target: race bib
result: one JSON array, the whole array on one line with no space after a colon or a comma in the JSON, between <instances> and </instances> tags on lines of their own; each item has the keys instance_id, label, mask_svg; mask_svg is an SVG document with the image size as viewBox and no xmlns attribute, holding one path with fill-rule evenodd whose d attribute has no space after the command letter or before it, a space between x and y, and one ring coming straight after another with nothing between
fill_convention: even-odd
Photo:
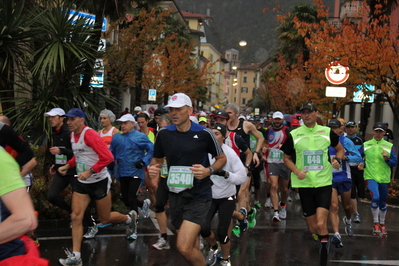
<instances>
[{"instance_id":1,"label":"race bib","mask_svg":"<svg viewBox=\"0 0 399 266\"><path fill-rule=\"evenodd\" d=\"M303 169L306 171L320 171L324 169L324 165L323 162L324 162L323 158L324 154L322 150L317 150L311 151L309 150L305 150L303 153Z\"/></svg>"},{"instance_id":2,"label":"race bib","mask_svg":"<svg viewBox=\"0 0 399 266\"><path fill-rule=\"evenodd\" d=\"M78 159L77 157L76 162L76 170L78 174L83 172L86 171L86 160L81 158Z\"/></svg>"},{"instance_id":3,"label":"race bib","mask_svg":"<svg viewBox=\"0 0 399 266\"><path fill-rule=\"evenodd\" d=\"M193 187L194 176L191 170L189 168L191 167L185 166L171 166L169 172L167 182L167 184L170 192L179 193L185 190L189 189Z\"/></svg>"},{"instance_id":4,"label":"race bib","mask_svg":"<svg viewBox=\"0 0 399 266\"><path fill-rule=\"evenodd\" d=\"M282 151L278 149L269 149L269 152L267 161L270 163L283 163L284 154L283 151Z\"/></svg>"},{"instance_id":5,"label":"race bib","mask_svg":"<svg viewBox=\"0 0 399 266\"><path fill-rule=\"evenodd\" d=\"M67 163L67 156L62 154L56 154L55 157L55 164L63 164L63 165Z\"/></svg>"}]
</instances>

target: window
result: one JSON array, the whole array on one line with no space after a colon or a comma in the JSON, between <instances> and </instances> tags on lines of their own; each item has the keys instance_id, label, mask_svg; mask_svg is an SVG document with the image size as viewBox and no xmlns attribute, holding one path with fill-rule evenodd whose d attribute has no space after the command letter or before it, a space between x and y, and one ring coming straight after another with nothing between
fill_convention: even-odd
<instances>
[{"instance_id":1,"label":"window","mask_svg":"<svg viewBox=\"0 0 399 266\"><path fill-rule=\"evenodd\" d=\"M245 105L246 103L246 98L242 98L242 104Z\"/></svg>"},{"instance_id":2,"label":"window","mask_svg":"<svg viewBox=\"0 0 399 266\"><path fill-rule=\"evenodd\" d=\"M211 62L215 61L213 59L213 54L210 54L210 62Z\"/></svg>"},{"instance_id":3,"label":"window","mask_svg":"<svg viewBox=\"0 0 399 266\"><path fill-rule=\"evenodd\" d=\"M243 78L243 83L247 83L247 77L245 75Z\"/></svg>"},{"instance_id":4,"label":"window","mask_svg":"<svg viewBox=\"0 0 399 266\"><path fill-rule=\"evenodd\" d=\"M241 93L248 93L248 87L241 87Z\"/></svg>"}]
</instances>

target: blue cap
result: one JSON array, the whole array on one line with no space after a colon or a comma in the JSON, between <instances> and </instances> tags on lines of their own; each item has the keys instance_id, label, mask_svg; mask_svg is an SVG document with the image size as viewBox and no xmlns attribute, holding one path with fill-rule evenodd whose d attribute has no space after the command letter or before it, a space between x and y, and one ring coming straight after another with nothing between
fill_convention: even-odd
<instances>
[{"instance_id":1,"label":"blue cap","mask_svg":"<svg viewBox=\"0 0 399 266\"><path fill-rule=\"evenodd\" d=\"M83 111L77 108L73 108L69 110L64 116L69 117L74 117L85 118L85 115Z\"/></svg>"}]
</instances>

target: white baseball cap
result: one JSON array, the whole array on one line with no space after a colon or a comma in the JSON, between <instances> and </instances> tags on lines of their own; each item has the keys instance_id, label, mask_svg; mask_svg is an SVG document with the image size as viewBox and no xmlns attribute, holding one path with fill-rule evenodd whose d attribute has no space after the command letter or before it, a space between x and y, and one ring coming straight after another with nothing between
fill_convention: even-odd
<instances>
[{"instance_id":1,"label":"white baseball cap","mask_svg":"<svg viewBox=\"0 0 399 266\"><path fill-rule=\"evenodd\" d=\"M282 113L279 111L275 112L274 112L272 117L273 119L277 118L284 119L284 117L283 113Z\"/></svg>"},{"instance_id":2,"label":"white baseball cap","mask_svg":"<svg viewBox=\"0 0 399 266\"><path fill-rule=\"evenodd\" d=\"M192 103L190 97L183 93L177 93L173 95L172 95L171 99L165 107L180 108L187 105L187 106L192 107Z\"/></svg>"},{"instance_id":3,"label":"white baseball cap","mask_svg":"<svg viewBox=\"0 0 399 266\"><path fill-rule=\"evenodd\" d=\"M137 106L134 108L134 112L135 111L141 112L142 110L143 109L139 106Z\"/></svg>"},{"instance_id":4,"label":"white baseball cap","mask_svg":"<svg viewBox=\"0 0 399 266\"><path fill-rule=\"evenodd\" d=\"M65 115L65 111L63 109L59 108L54 108L52 109L48 112L45 113L44 116L61 116Z\"/></svg>"},{"instance_id":5,"label":"white baseball cap","mask_svg":"<svg viewBox=\"0 0 399 266\"><path fill-rule=\"evenodd\" d=\"M131 122L136 122L135 118L130 114L126 114L124 115L120 118L115 121L124 122L130 121Z\"/></svg>"}]
</instances>

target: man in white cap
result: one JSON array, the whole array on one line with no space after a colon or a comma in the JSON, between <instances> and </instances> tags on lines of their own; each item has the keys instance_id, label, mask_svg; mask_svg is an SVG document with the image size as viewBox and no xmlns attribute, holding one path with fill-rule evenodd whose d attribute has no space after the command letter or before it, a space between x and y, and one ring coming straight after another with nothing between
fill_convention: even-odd
<instances>
[{"instance_id":1,"label":"man in white cap","mask_svg":"<svg viewBox=\"0 0 399 266\"><path fill-rule=\"evenodd\" d=\"M75 167L68 169L66 175L62 176L58 173L58 168L66 164L73 156L70 138L70 132L67 125L63 124L65 112L62 108L54 108L47 112L43 115L47 117L52 128L51 142L52 146L48 149L52 156L52 165L50 168L50 173L54 175L54 177L50 185L47 196L47 200L54 205L71 213L72 211L71 206L60 195L61 191L65 189L70 184L73 189L77 181L76 176L76 171Z\"/></svg>"},{"instance_id":2,"label":"man in white cap","mask_svg":"<svg viewBox=\"0 0 399 266\"><path fill-rule=\"evenodd\" d=\"M282 112L276 111L272 116L273 121L271 127L268 128L266 132L266 139L268 148L267 152L268 174L270 185L270 196L274 211L274 214L272 220L275 222L280 222L280 219L286 219L286 206L288 195L288 186L290 178L290 171L284 163L284 153L280 149L288 137L290 130L288 127L283 125L284 116ZM281 193L281 199L279 199L278 189Z\"/></svg>"},{"instance_id":3,"label":"man in white cap","mask_svg":"<svg viewBox=\"0 0 399 266\"><path fill-rule=\"evenodd\" d=\"M154 145L144 133L134 130L136 119L130 114L126 114L115 121L121 122L121 133L117 133L112 139L110 149L113 154L118 167L121 185L122 200L127 207L131 209L132 217L138 217L138 208L142 208L142 213L145 219L149 217L149 210L151 202L149 199L142 201L137 198L138 191L145 177L144 169L150 162L152 158L153 150ZM128 239L134 240L137 239L137 227L134 228L136 229L128 234Z\"/></svg>"},{"instance_id":4,"label":"man in white cap","mask_svg":"<svg viewBox=\"0 0 399 266\"><path fill-rule=\"evenodd\" d=\"M77 181L72 197L72 212L71 216L72 222L72 252L66 250L67 259L59 259L60 265L82 265L81 252L81 247L83 236L83 216L91 200L95 200L98 217L102 224L113 223L124 223L129 226L131 231L135 231L136 223L136 217L132 217L132 213L125 215L118 212L111 212L112 203L110 190L111 178L107 170L106 166L113 161L113 155L96 131L86 126L85 125L85 115L83 111L77 108L73 108L66 113L68 129L72 132L70 139L74 156L65 165L58 168L58 172L62 175L66 175L69 168L76 166L77 176Z\"/></svg>"},{"instance_id":5,"label":"man in white cap","mask_svg":"<svg viewBox=\"0 0 399 266\"><path fill-rule=\"evenodd\" d=\"M212 131L190 121L189 117L193 110L191 99L186 94L180 93L176 93L171 98L168 104L173 125L162 128L158 133L155 145L153 158L149 167L149 173L151 178L156 178L159 176L164 159L166 157L168 172L167 183L170 192L169 199L171 209L172 223L178 231L176 245L179 251L190 265L207 265L201 252L196 245L197 240L201 227L205 220L205 216L211 206L212 198L210 175L220 170L226 162L226 158ZM215 157L215 162L211 165L208 157L208 153Z\"/></svg>"}]
</instances>

